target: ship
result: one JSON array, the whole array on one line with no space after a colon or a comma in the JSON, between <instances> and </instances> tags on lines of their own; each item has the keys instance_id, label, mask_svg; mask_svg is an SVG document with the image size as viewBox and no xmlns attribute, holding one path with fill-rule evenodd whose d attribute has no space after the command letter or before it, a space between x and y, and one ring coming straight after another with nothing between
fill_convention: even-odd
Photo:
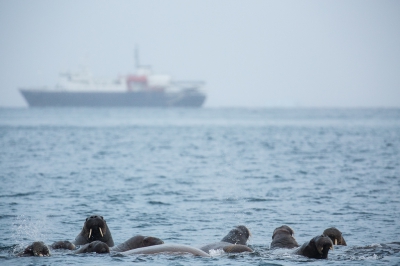
<instances>
[{"instance_id":1,"label":"ship","mask_svg":"<svg viewBox=\"0 0 400 266\"><path fill-rule=\"evenodd\" d=\"M75 72L68 71L60 73L59 81L54 87L24 88L18 89L30 107L201 107L206 99L206 95L200 88L204 85L204 81L173 81L170 75L160 74L153 74L152 70L150 66L143 66L139 64L138 56L136 53L136 70L134 74L123 75L111 80L97 79L93 78L92 74L85 68Z\"/></svg>"}]
</instances>

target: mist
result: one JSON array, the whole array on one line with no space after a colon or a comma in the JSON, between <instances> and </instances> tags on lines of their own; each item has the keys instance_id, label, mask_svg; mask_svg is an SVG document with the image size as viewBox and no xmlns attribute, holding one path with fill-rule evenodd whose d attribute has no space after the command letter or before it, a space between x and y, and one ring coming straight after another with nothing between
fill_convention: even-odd
<instances>
[{"instance_id":1,"label":"mist","mask_svg":"<svg viewBox=\"0 0 400 266\"><path fill-rule=\"evenodd\" d=\"M169 74L176 80L203 80L207 98L204 107L374 107L400 107L400 1L265 1L259 0L241 1L20 1L1 1L0 6L0 107L27 107L17 88L53 86L57 83L59 72L87 66L96 77L112 78L135 71L134 48L139 47L141 64L151 65L155 73Z\"/></svg>"}]
</instances>

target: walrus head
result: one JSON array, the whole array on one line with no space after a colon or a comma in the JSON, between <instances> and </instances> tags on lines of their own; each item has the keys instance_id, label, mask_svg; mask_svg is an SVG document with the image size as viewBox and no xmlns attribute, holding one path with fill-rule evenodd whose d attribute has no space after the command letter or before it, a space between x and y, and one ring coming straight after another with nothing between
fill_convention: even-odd
<instances>
[{"instance_id":1,"label":"walrus head","mask_svg":"<svg viewBox=\"0 0 400 266\"><path fill-rule=\"evenodd\" d=\"M91 216L87 217L83 226L81 233L76 237L75 242L76 245L80 245L88 243L99 240L105 243L110 247L115 246L109 229L106 222L102 216L96 215Z\"/></svg>"},{"instance_id":2,"label":"walrus head","mask_svg":"<svg viewBox=\"0 0 400 266\"><path fill-rule=\"evenodd\" d=\"M273 231L272 240L270 247L271 249L280 248L291 248L298 247L299 245L296 240L293 236L294 234L294 230L288 226L286 225L281 225L283 226L278 227Z\"/></svg>"},{"instance_id":3,"label":"walrus head","mask_svg":"<svg viewBox=\"0 0 400 266\"><path fill-rule=\"evenodd\" d=\"M313 238L310 242L310 245L315 248L318 253L315 258L320 259L327 259L329 250L332 249L333 251L333 244L330 238L326 236L322 235L321 236L317 236Z\"/></svg>"},{"instance_id":4,"label":"walrus head","mask_svg":"<svg viewBox=\"0 0 400 266\"><path fill-rule=\"evenodd\" d=\"M50 252L48 247L41 241L36 241L38 242L34 242L30 245L24 250L23 255L34 256L41 256L39 257L46 256L50 256Z\"/></svg>"},{"instance_id":5,"label":"walrus head","mask_svg":"<svg viewBox=\"0 0 400 266\"><path fill-rule=\"evenodd\" d=\"M164 244L164 243L165 242L158 238L150 236L147 236L137 235L128 240L129 241L129 245L131 249L141 248L150 246Z\"/></svg>"},{"instance_id":6,"label":"walrus head","mask_svg":"<svg viewBox=\"0 0 400 266\"><path fill-rule=\"evenodd\" d=\"M56 249L62 249L75 250L76 248L76 246L72 243L69 241L56 241L58 242L54 242L51 246L51 248Z\"/></svg>"},{"instance_id":7,"label":"walrus head","mask_svg":"<svg viewBox=\"0 0 400 266\"><path fill-rule=\"evenodd\" d=\"M107 229L108 229L106 222L103 217L103 216L94 215L87 218L86 219L85 224L84 222L83 230L89 241L90 242L94 241L99 240L104 237L107 233Z\"/></svg>"},{"instance_id":8,"label":"walrus head","mask_svg":"<svg viewBox=\"0 0 400 266\"><path fill-rule=\"evenodd\" d=\"M101 254L104 253L110 253L110 251L109 246L105 243L101 241L96 240L83 246L75 252L75 254L86 253L91 253L93 252Z\"/></svg>"},{"instance_id":9,"label":"walrus head","mask_svg":"<svg viewBox=\"0 0 400 266\"><path fill-rule=\"evenodd\" d=\"M330 227L332 228L325 229L323 233L323 235L328 236L332 241L334 245L342 245L347 246L347 245L343 237L341 232L336 228L334 227Z\"/></svg>"},{"instance_id":10,"label":"walrus head","mask_svg":"<svg viewBox=\"0 0 400 266\"><path fill-rule=\"evenodd\" d=\"M228 243L245 245L251 234L248 228L242 225L240 225L231 230L221 241L224 242L228 242Z\"/></svg>"},{"instance_id":11,"label":"walrus head","mask_svg":"<svg viewBox=\"0 0 400 266\"><path fill-rule=\"evenodd\" d=\"M143 247L151 246L156 245L165 244L163 243L165 242L160 239L155 237L147 236L143 238L142 243Z\"/></svg>"},{"instance_id":12,"label":"walrus head","mask_svg":"<svg viewBox=\"0 0 400 266\"><path fill-rule=\"evenodd\" d=\"M281 226L276 228L273 233L272 238L273 240L278 233L280 234L282 234L280 233L289 235L293 237L294 233L294 230L288 226L287 225L283 225Z\"/></svg>"}]
</instances>

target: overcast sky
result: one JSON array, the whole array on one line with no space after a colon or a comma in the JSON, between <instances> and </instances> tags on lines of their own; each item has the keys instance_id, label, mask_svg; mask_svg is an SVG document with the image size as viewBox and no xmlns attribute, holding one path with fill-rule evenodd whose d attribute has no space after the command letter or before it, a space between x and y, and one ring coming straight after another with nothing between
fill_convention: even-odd
<instances>
[{"instance_id":1,"label":"overcast sky","mask_svg":"<svg viewBox=\"0 0 400 266\"><path fill-rule=\"evenodd\" d=\"M141 64L152 65L154 71L161 74L170 74L176 80L202 80L206 82L204 88L207 93L206 107L260 107L283 106L320 107L400 107L400 1L316 1L214 0L188 1L167 0L107 1L91 0L85 1L42 1L0 0L0 106L28 106L17 90L21 87L52 86L57 83L59 71L76 69L85 64L96 77L112 78L134 71L134 46L139 45Z\"/></svg>"}]
</instances>

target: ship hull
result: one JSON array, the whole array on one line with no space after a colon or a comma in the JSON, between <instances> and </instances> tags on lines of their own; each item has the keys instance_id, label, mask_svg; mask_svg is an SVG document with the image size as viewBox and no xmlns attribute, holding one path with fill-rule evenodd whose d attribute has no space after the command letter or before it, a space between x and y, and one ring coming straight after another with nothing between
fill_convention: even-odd
<instances>
[{"instance_id":1,"label":"ship hull","mask_svg":"<svg viewBox=\"0 0 400 266\"><path fill-rule=\"evenodd\" d=\"M205 95L199 92L195 92L191 91L187 92L170 92L168 93L160 91L124 92L78 92L54 91L20 89L20 91L30 107L201 107L206 99Z\"/></svg>"}]
</instances>

